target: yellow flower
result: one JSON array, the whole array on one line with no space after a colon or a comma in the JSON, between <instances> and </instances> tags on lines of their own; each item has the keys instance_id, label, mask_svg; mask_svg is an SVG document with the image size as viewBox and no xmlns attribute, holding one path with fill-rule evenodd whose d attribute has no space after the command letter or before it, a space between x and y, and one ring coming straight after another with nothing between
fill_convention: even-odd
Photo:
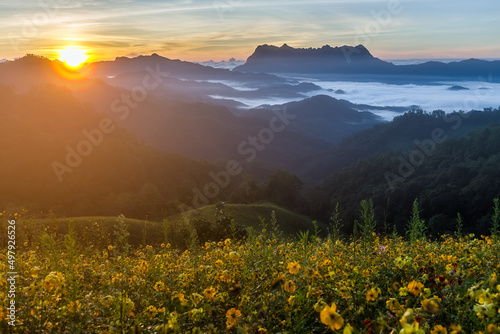
<instances>
[{"instance_id":1,"label":"yellow flower","mask_svg":"<svg viewBox=\"0 0 500 334\"><path fill-rule=\"evenodd\" d=\"M377 299L378 295L377 289L376 288L372 288L367 292L366 297L367 301L375 301Z\"/></svg>"},{"instance_id":2,"label":"yellow flower","mask_svg":"<svg viewBox=\"0 0 500 334\"><path fill-rule=\"evenodd\" d=\"M112 247L114 246L110 245L106 248L110 251L114 248Z\"/></svg>"},{"instance_id":3,"label":"yellow flower","mask_svg":"<svg viewBox=\"0 0 500 334\"><path fill-rule=\"evenodd\" d=\"M497 333L498 331L497 326L496 326L493 324L489 324L487 327L488 334L489 333Z\"/></svg>"},{"instance_id":4,"label":"yellow flower","mask_svg":"<svg viewBox=\"0 0 500 334\"><path fill-rule=\"evenodd\" d=\"M288 304L292 305L294 304L295 296L291 295L293 296L290 296L288 300L287 299Z\"/></svg>"},{"instance_id":5,"label":"yellow flower","mask_svg":"<svg viewBox=\"0 0 500 334\"><path fill-rule=\"evenodd\" d=\"M422 301L421 302L421 303L425 311L432 314L437 313L439 310L439 305L434 299L428 300L430 299L426 299Z\"/></svg>"},{"instance_id":6,"label":"yellow flower","mask_svg":"<svg viewBox=\"0 0 500 334\"><path fill-rule=\"evenodd\" d=\"M227 238L224 242L225 245L227 246L231 245L231 239Z\"/></svg>"},{"instance_id":7,"label":"yellow flower","mask_svg":"<svg viewBox=\"0 0 500 334\"><path fill-rule=\"evenodd\" d=\"M422 291L422 289L424 286L422 283L414 281L413 281L409 283L408 286L409 291L413 293L415 297L419 295Z\"/></svg>"},{"instance_id":8,"label":"yellow flower","mask_svg":"<svg viewBox=\"0 0 500 334\"><path fill-rule=\"evenodd\" d=\"M394 314L399 315L399 314L402 310L402 308L400 304L397 299L393 298L390 298L386 303L387 306Z\"/></svg>"},{"instance_id":9,"label":"yellow flower","mask_svg":"<svg viewBox=\"0 0 500 334\"><path fill-rule=\"evenodd\" d=\"M336 304L334 303L333 302L331 306L325 306L325 308L321 311L320 316L321 322L326 325L332 330L337 330L341 328L343 326L344 320L341 315L336 312Z\"/></svg>"},{"instance_id":10,"label":"yellow flower","mask_svg":"<svg viewBox=\"0 0 500 334\"><path fill-rule=\"evenodd\" d=\"M301 267L297 260L288 264L288 269L291 275L292 274L297 274L299 271Z\"/></svg>"},{"instance_id":11,"label":"yellow flower","mask_svg":"<svg viewBox=\"0 0 500 334\"><path fill-rule=\"evenodd\" d=\"M463 328L459 325L451 325L452 332L451 330L450 334L461 334L466 333L461 329Z\"/></svg>"},{"instance_id":12,"label":"yellow flower","mask_svg":"<svg viewBox=\"0 0 500 334\"><path fill-rule=\"evenodd\" d=\"M58 272L50 272L45 278L42 284L44 289L47 290L51 290L60 286L64 283L65 280L62 273Z\"/></svg>"},{"instance_id":13,"label":"yellow flower","mask_svg":"<svg viewBox=\"0 0 500 334\"><path fill-rule=\"evenodd\" d=\"M446 328L440 325L435 325L433 329L432 331L431 329L431 334L446 334L448 333Z\"/></svg>"},{"instance_id":14,"label":"yellow flower","mask_svg":"<svg viewBox=\"0 0 500 334\"><path fill-rule=\"evenodd\" d=\"M38 276L38 272L39 274L40 268L36 266L32 268L31 273L30 273L32 278L37 278Z\"/></svg>"},{"instance_id":15,"label":"yellow flower","mask_svg":"<svg viewBox=\"0 0 500 334\"><path fill-rule=\"evenodd\" d=\"M350 334L354 333L354 328L348 323L344 329L343 332L343 334Z\"/></svg>"},{"instance_id":16,"label":"yellow flower","mask_svg":"<svg viewBox=\"0 0 500 334\"><path fill-rule=\"evenodd\" d=\"M284 285L284 290L290 293L294 293L296 289L295 283L292 281L287 281Z\"/></svg>"},{"instance_id":17,"label":"yellow flower","mask_svg":"<svg viewBox=\"0 0 500 334\"><path fill-rule=\"evenodd\" d=\"M242 316L240 311L235 309L236 308L230 308L226 313L226 317L227 319L226 324L228 328L231 328L237 323L238 317Z\"/></svg>"},{"instance_id":18,"label":"yellow flower","mask_svg":"<svg viewBox=\"0 0 500 334\"><path fill-rule=\"evenodd\" d=\"M241 256L236 252L233 251L229 253L229 257L231 260L235 260L239 258Z\"/></svg>"},{"instance_id":19,"label":"yellow flower","mask_svg":"<svg viewBox=\"0 0 500 334\"><path fill-rule=\"evenodd\" d=\"M216 291L212 286L204 290L204 296L209 299L215 298L214 297L216 293Z\"/></svg>"},{"instance_id":20,"label":"yellow flower","mask_svg":"<svg viewBox=\"0 0 500 334\"><path fill-rule=\"evenodd\" d=\"M155 289L158 293L159 292L164 290L164 283L161 281L157 281L159 282L156 282L154 286L154 291Z\"/></svg>"},{"instance_id":21,"label":"yellow flower","mask_svg":"<svg viewBox=\"0 0 500 334\"><path fill-rule=\"evenodd\" d=\"M267 334L267 329L263 328L259 326L258 330L258 334Z\"/></svg>"},{"instance_id":22,"label":"yellow flower","mask_svg":"<svg viewBox=\"0 0 500 334\"><path fill-rule=\"evenodd\" d=\"M68 310L70 313L74 313L80 310L81 303L79 302L81 301L77 301L75 302L71 301L69 305L68 306Z\"/></svg>"},{"instance_id":23,"label":"yellow flower","mask_svg":"<svg viewBox=\"0 0 500 334\"><path fill-rule=\"evenodd\" d=\"M177 298L181 303L185 301L185 299L184 294L180 293L175 294L172 298L172 301Z\"/></svg>"},{"instance_id":24,"label":"yellow flower","mask_svg":"<svg viewBox=\"0 0 500 334\"><path fill-rule=\"evenodd\" d=\"M155 317L158 311L156 307L152 305L151 305L147 307L146 312L150 320Z\"/></svg>"}]
</instances>

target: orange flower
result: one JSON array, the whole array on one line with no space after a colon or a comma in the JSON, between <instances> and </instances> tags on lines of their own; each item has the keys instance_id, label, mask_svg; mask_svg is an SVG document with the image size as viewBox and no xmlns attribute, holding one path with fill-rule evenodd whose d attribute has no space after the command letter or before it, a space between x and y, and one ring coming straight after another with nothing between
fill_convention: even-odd
<instances>
[{"instance_id":1,"label":"orange flower","mask_svg":"<svg viewBox=\"0 0 500 334\"><path fill-rule=\"evenodd\" d=\"M291 274L297 274L299 271L301 267L297 260L288 264L288 269Z\"/></svg>"},{"instance_id":2,"label":"orange flower","mask_svg":"<svg viewBox=\"0 0 500 334\"><path fill-rule=\"evenodd\" d=\"M214 297L216 293L216 290L211 286L211 287L204 290L204 296L209 299L215 298Z\"/></svg>"},{"instance_id":3,"label":"orange flower","mask_svg":"<svg viewBox=\"0 0 500 334\"><path fill-rule=\"evenodd\" d=\"M292 281L287 281L284 285L285 292L286 291L290 293L294 293L296 289L295 283Z\"/></svg>"},{"instance_id":4,"label":"orange flower","mask_svg":"<svg viewBox=\"0 0 500 334\"><path fill-rule=\"evenodd\" d=\"M333 302L331 306L325 306L323 310L321 311L320 316L321 322L326 325L332 330L337 330L341 328L343 326L344 320L341 315L336 312L336 304L334 303Z\"/></svg>"},{"instance_id":5,"label":"orange flower","mask_svg":"<svg viewBox=\"0 0 500 334\"><path fill-rule=\"evenodd\" d=\"M226 317L227 319L226 324L228 328L231 328L237 323L238 317L242 316L240 311L235 309L236 308L230 308L226 313Z\"/></svg>"},{"instance_id":6,"label":"orange flower","mask_svg":"<svg viewBox=\"0 0 500 334\"><path fill-rule=\"evenodd\" d=\"M439 305L435 300L431 299L426 299L421 302L424 309L427 313L429 313L433 314L438 312L439 310Z\"/></svg>"},{"instance_id":7,"label":"orange flower","mask_svg":"<svg viewBox=\"0 0 500 334\"><path fill-rule=\"evenodd\" d=\"M376 288L372 288L367 292L366 297L367 301L374 301L376 300L378 296L378 292Z\"/></svg>"},{"instance_id":8,"label":"orange flower","mask_svg":"<svg viewBox=\"0 0 500 334\"><path fill-rule=\"evenodd\" d=\"M408 286L409 291L413 293L415 297L419 295L422 291L422 289L424 286L422 283L414 281L413 281L409 283Z\"/></svg>"}]
</instances>

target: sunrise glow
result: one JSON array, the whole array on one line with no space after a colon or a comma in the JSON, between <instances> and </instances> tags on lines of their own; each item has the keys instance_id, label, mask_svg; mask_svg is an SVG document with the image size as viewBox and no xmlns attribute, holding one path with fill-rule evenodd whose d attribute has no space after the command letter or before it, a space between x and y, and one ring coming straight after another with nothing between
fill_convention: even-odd
<instances>
[{"instance_id":1,"label":"sunrise glow","mask_svg":"<svg viewBox=\"0 0 500 334\"><path fill-rule=\"evenodd\" d=\"M67 48L59 51L59 60L63 62L69 67L73 69L80 69L89 58L86 50L79 48Z\"/></svg>"}]
</instances>

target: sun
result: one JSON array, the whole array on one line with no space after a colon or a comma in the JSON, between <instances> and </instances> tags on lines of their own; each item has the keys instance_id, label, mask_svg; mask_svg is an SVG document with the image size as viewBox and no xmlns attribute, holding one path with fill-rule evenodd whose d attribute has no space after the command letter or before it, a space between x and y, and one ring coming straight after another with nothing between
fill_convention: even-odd
<instances>
[{"instance_id":1,"label":"sun","mask_svg":"<svg viewBox=\"0 0 500 334\"><path fill-rule=\"evenodd\" d=\"M59 50L59 57L58 59L65 63L69 67L73 69L77 69L82 67L85 62L89 59L89 55L87 55L87 50L79 48L67 48L65 49Z\"/></svg>"}]
</instances>

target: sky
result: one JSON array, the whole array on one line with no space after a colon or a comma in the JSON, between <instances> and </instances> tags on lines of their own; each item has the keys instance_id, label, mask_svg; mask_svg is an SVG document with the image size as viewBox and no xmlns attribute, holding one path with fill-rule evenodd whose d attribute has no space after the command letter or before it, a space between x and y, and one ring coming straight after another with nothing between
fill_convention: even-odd
<instances>
[{"instance_id":1,"label":"sky","mask_svg":"<svg viewBox=\"0 0 500 334\"><path fill-rule=\"evenodd\" d=\"M269 44L280 46L285 43L293 47L311 47L353 45L363 44L373 55L382 59L449 58L500 58L500 0L328 0L293 1L275 0L106 0L97 1L81 0L2 0L0 4L0 59L12 59L31 53L53 58L58 58L58 50L71 46L87 49L93 60L108 60L120 56L133 56L157 53L168 58L194 61L213 60L217 61L231 58L246 59L258 45Z\"/></svg>"}]
</instances>

